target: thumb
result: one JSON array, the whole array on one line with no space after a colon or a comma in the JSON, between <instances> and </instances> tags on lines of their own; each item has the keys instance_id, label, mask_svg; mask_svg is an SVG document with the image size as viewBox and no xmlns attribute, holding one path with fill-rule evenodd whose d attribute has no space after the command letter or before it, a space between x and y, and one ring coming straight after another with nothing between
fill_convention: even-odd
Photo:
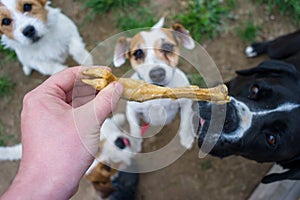
<instances>
[{"instance_id":1,"label":"thumb","mask_svg":"<svg viewBox=\"0 0 300 200\"><path fill-rule=\"evenodd\" d=\"M100 134L100 127L111 112L117 108L117 105L123 91L123 86L118 82L113 82L103 89L98 94L93 100L86 104L80 107L74 109L73 112L76 127L80 138L83 144L88 151L93 155L97 153Z\"/></svg>"}]
</instances>

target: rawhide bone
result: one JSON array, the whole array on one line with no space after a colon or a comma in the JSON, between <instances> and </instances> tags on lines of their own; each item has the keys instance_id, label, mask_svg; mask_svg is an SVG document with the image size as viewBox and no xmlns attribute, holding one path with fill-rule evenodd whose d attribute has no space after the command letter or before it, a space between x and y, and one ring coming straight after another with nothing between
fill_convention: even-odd
<instances>
[{"instance_id":1,"label":"rawhide bone","mask_svg":"<svg viewBox=\"0 0 300 200\"><path fill-rule=\"evenodd\" d=\"M90 77L81 79L84 83L93 86L96 90L100 90L107 86L110 83L114 81L118 81L124 86L123 97L128 100L133 101L141 102L154 99L163 98L179 99L180 98L187 98L191 99L195 101L207 101L217 103L225 103L229 102L228 90L226 86L222 84L212 88L201 88L193 85L185 87L179 87L175 88L163 87L147 83L145 81L128 78L118 78L112 74L109 70L101 68L91 68L83 71L82 74Z\"/></svg>"}]
</instances>

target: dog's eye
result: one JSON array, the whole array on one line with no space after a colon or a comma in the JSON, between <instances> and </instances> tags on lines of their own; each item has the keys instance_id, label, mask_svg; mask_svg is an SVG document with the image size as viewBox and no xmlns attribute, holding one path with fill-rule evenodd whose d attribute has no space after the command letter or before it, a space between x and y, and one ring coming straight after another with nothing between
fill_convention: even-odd
<instances>
[{"instance_id":1,"label":"dog's eye","mask_svg":"<svg viewBox=\"0 0 300 200\"><path fill-rule=\"evenodd\" d=\"M23 6L23 11L26 12L30 12L32 9L32 4L25 3Z\"/></svg>"},{"instance_id":2,"label":"dog's eye","mask_svg":"<svg viewBox=\"0 0 300 200\"><path fill-rule=\"evenodd\" d=\"M136 50L133 54L136 59L142 59L144 57L144 53L141 49L137 49L139 50Z\"/></svg>"},{"instance_id":3,"label":"dog's eye","mask_svg":"<svg viewBox=\"0 0 300 200\"><path fill-rule=\"evenodd\" d=\"M11 24L12 20L9 18L6 18L2 19L2 25L7 26L9 26Z\"/></svg>"},{"instance_id":4,"label":"dog's eye","mask_svg":"<svg viewBox=\"0 0 300 200\"><path fill-rule=\"evenodd\" d=\"M111 171L111 167L107 165L105 165L104 164L103 169L109 172Z\"/></svg>"},{"instance_id":5,"label":"dog's eye","mask_svg":"<svg viewBox=\"0 0 300 200\"><path fill-rule=\"evenodd\" d=\"M255 84L251 86L249 90L249 98L252 99L256 99L258 96L260 89L261 88L257 85Z\"/></svg>"},{"instance_id":6,"label":"dog's eye","mask_svg":"<svg viewBox=\"0 0 300 200\"><path fill-rule=\"evenodd\" d=\"M166 54L170 53L174 51L174 45L169 43L165 43L161 45L163 46L162 47L161 51L165 54Z\"/></svg>"},{"instance_id":7,"label":"dog's eye","mask_svg":"<svg viewBox=\"0 0 300 200\"><path fill-rule=\"evenodd\" d=\"M266 134L266 140L269 145L274 146L275 145L277 141L276 140L276 136L272 134Z\"/></svg>"}]
</instances>

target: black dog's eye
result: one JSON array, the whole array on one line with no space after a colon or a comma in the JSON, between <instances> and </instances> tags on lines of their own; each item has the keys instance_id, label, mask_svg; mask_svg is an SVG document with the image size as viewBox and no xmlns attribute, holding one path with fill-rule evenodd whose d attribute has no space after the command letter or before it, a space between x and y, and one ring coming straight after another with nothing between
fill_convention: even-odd
<instances>
[{"instance_id":1,"label":"black dog's eye","mask_svg":"<svg viewBox=\"0 0 300 200\"><path fill-rule=\"evenodd\" d=\"M249 90L249 98L252 99L257 99L260 89L261 88L257 85L255 84L251 86Z\"/></svg>"},{"instance_id":2,"label":"black dog's eye","mask_svg":"<svg viewBox=\"0 0 300 200\"><path fill-rule=\"evenodd\" d=\"M276 136L272 134L266 134L266 140L269 145L274 146L276 145L277 139L276 141Z\"/></svg>"},{"instance_id":3,"label":"black dog's eye","mask_svg":"<svg viewBox=\"0 0 300 200\"><path fill-rule=\"evenodd\" d=\"M2 21L2 25L7 26L9 26L11 24L12 20L9 18L3 18Z\"/></svg>"},{"instance_id":4,"label":"black dog's eye","mask_svg":"<svg viewBox=\"0 0 300 200\"><path fill-rule=\"evenodd\" d=\"M23 11L26 12L30 12L32 9L32 4L25 3L23 6Z\"/></svg>"},{"instance_id":5,"label":"black dog's eye","mask_svg":"<svg viewBox=\"0 0 300 200\"><path fill-rule=\"evenodd\" d=\"M139 49L137 49L133 54L136 59L139 60L137 59L142 59L144 57L144 53L143 50Z\"/></svg>"}]
</instances>

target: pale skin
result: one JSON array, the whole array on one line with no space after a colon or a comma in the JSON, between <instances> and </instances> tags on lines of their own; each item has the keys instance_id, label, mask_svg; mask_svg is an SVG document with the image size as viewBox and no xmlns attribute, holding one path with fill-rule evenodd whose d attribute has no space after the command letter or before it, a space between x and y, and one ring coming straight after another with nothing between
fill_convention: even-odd
<instances>
[{"instance_id":1,"label":"pale skin","mask_svg":"<svg viewBox=\"0 0 300 200\"><path fill-rule=\"evenodd\" d=\"M100 92L94 97L94 91L87 89L83 86L82 93L78 93L79 90L74 89L74 83L78 74L81 70L80 66L67 69L52 76L42 84L30 92L24 97L23 104L23 109L21 115L21 125L23 152L18 172L11 185L0 199L3 200L33 199L31 200L50 199L68 199L76 193L80 180L92 162L98 146L100 126L116 106L123 91L123 86L118 82L114 82ZM75 96L74 91L78 92Z\"/></svg>"}]
</instances>

